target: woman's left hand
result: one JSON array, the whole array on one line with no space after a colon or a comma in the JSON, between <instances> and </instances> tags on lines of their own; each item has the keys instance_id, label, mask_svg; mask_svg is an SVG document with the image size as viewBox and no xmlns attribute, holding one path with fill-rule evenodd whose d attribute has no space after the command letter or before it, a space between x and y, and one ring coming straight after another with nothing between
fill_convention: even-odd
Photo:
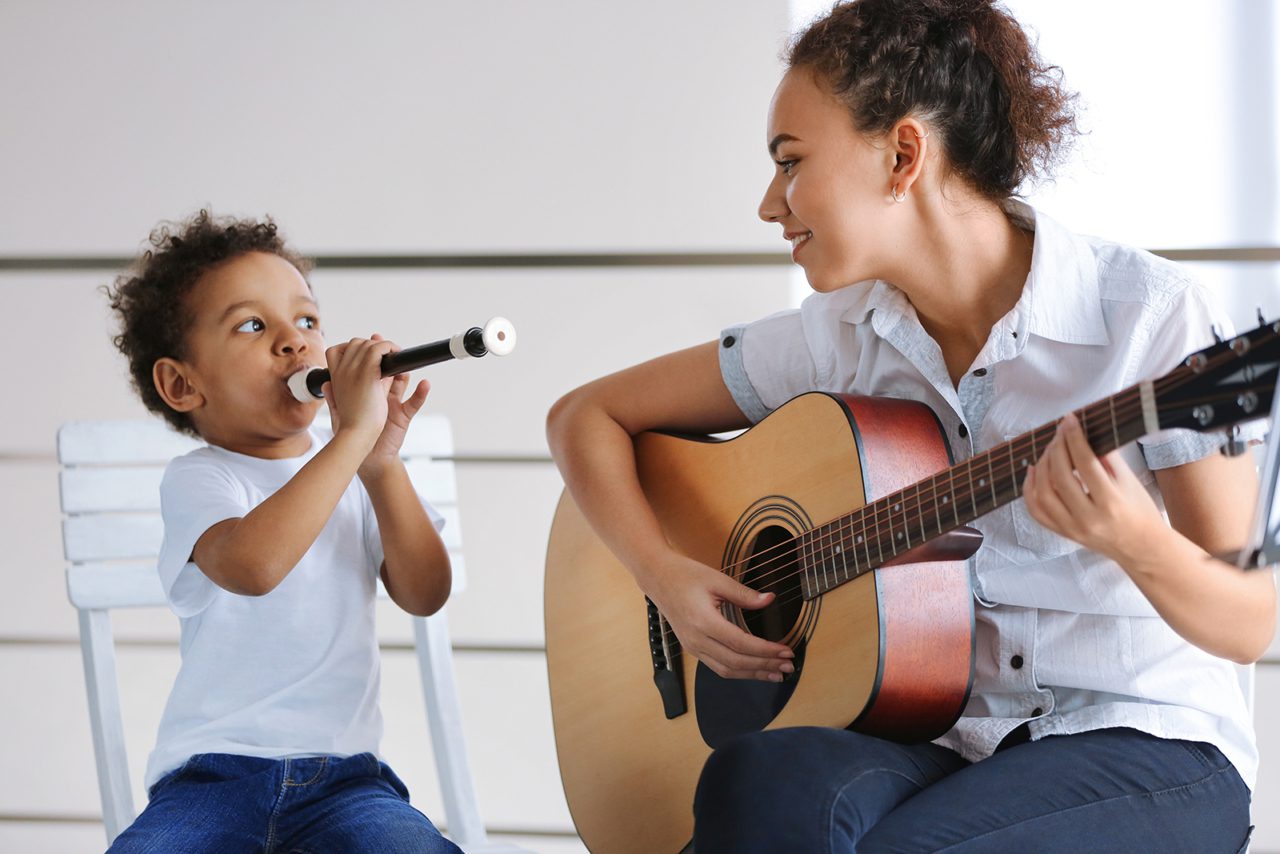
<instances>
[{"instance_id":1,"label":"woman's left hand","mask_svg":"<svg viewBox=\"0 0 1280 854\"><path fill-rule=\"evenodd\" d=\"M1045 527L1123 565L1126 558L1141 552L1149 537L1169 528L1152 498L1117 451L1099 458L1089 445L1077 418L1069 414L1060 421L1057 433L1036 464L1029 468L1023 486L1023 495L1032 518Z\"/></svg>"}]
</instances>

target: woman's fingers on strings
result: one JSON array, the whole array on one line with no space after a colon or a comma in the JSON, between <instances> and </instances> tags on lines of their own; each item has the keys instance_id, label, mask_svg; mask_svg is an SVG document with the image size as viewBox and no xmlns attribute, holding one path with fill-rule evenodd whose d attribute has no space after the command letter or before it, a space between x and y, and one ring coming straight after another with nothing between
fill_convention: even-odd
<instances>
[{"instance_id":1,"label":"woman's fingers on strings","mask_svg":"<svg viewBox=\"0 0 1280 854\"><path fill-rule=\"evenodd\" d=\"M742 653L713 637L709 637L703 660L716 662L720 669L713 667L719 675L731 678L761 678L761 673L768 681L780 681L784 673L793 672L794 666L788 661L782 660L773 655L752 655Z\"/></svg>"},{"instance_id":2,"label":"woman's fingers on strings","mask_svg":"<svg viewBox=\"0 0 1280 854\"><path fill-rule=\"evenodd\" d=\"M1100 499L1112 479L1112 474L1095 453L1091 447L1081 425L1074 416L1067 416L1071 421L1064 420L1064 437L1074 471L1083 489L1095 500Z\"/></svg>"}]
</instances>

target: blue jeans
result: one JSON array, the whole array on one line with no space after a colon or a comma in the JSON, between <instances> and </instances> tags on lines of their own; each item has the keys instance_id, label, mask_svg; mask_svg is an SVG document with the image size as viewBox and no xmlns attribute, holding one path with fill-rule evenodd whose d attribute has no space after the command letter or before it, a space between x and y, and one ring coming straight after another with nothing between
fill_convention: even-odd
<instances>
[{"instance_id":1,"label":"blue jeans","mask_svg":"<svg viewBox=\"0 0 1280 854\"><path fill-rule=\"evenodd\" d=\"M1145 852L1209 854L1240 851L1248 840L1250 793L1233 767L1213 745L1157 738L1131 729L1108 729L1017 744L972 765L951 750L928 744L907 746L844 730L804 727L769 731L741 737L711 754L695 793L695 854L766 852L770 854L844 852L950 852L956 854L983 852Z\"/></svg>"},{"instance_id":2,"label":"blue jeans","mask_svg":"<svg viewBox=\"0 0 1280 854\"><path fill-rule=\"evenodd\" d=\"M225 754L198 754L159 781L149 790L149 803L135 821L114 841L109 854L155 854L179 852L335 854L364 851L391 854L460 854L459 848L442 836L426 816L410 805L407 789L390 768L368 752L347 757L325 756L277 760Z\"/></svg>"}]
</instances>

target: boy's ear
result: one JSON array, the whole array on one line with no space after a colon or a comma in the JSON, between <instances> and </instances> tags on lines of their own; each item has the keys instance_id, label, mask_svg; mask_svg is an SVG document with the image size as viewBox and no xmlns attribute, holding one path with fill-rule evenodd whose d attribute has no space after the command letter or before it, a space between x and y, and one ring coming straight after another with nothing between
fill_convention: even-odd
<instances>
[{"instance_id":1,"label":"boy's ear","mask_svg":"<svg viewBox=\"0 0 1280 854\"><path fill-rule=\"evenodd\" d=\"M203 396L189 380L189 367L183 363L167 356L156 361L153 366L153 382L159 394L168 407L176 411L186 413L198 408L204 401Z\"/></svg>"}]
</instances>

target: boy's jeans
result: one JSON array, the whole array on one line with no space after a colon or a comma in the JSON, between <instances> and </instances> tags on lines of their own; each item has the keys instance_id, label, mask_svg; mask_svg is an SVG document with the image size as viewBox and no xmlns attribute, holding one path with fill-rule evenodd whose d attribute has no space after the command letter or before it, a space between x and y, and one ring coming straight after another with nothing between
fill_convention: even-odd
<instances>
[{"instance_id":1,"label":"boy's jeans","mask_svg":"<svg viewBox=\"0 0 1280 854\"><path fill-rule=\"evenodd\" d=\"M203 852L271 854L275 852L383 852L395 854L461 854L457 846L442 837L427 817L409 804L407 789L393 771L370 753L345 757L325 756L279 760L224 754L198 754L156 783L149 792L149 804L130 827L115 840L110 854L140 854L144 852Z\"/></svg>"}]
</instances>

